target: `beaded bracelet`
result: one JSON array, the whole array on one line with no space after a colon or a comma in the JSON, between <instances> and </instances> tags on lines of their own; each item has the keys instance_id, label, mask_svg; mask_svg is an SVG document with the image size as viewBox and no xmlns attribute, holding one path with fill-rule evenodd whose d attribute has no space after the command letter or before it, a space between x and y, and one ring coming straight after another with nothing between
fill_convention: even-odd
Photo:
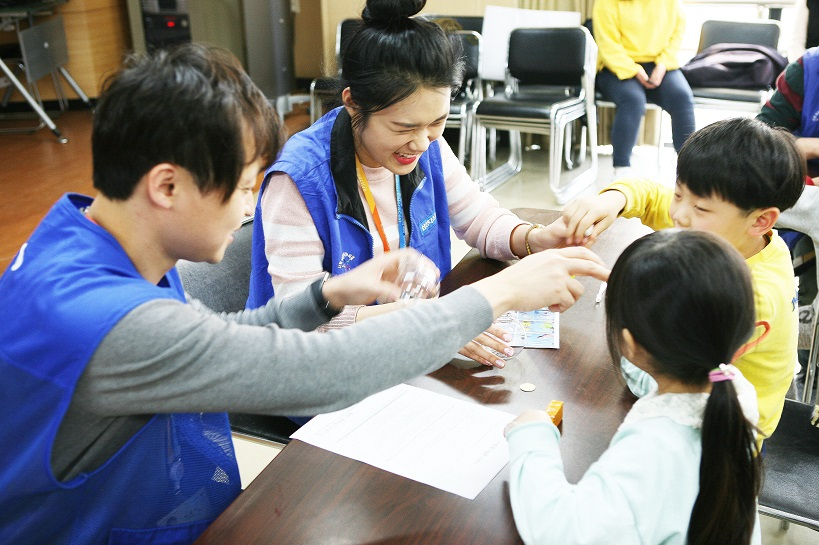
<instances>
[{"instance_id":1,"label":"beaded bracelet","mask_svg":"<svg viewBox=\"0 0 819 545\"><path fill-rule=\"evenodd\" d=\"M527 231L526 231L524 239L525 245L527 251L527 255L532 255L532 252L529 241L529 236L534 229L545 227L541 224L535 223L531 224Z\"/></svg>"}]
</instances>

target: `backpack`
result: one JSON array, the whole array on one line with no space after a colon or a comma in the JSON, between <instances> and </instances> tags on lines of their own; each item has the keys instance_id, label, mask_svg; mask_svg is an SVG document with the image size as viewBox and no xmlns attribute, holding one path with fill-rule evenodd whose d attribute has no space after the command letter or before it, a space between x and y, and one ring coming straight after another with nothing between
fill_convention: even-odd
<instances>
[{"instance_id":1,"label":"backpack","mask_svg":"<svg viewBox=\"0 0 819 545\"><path fill-rule=\"evenodd\" d=\"M711 46L696 55L680 69L691 87L717 87L741 89L765 89L773 87L777 77L788 66L788 59L772 47L760 45L735 43L719 43Z\"/></svg>"}]
</instances>

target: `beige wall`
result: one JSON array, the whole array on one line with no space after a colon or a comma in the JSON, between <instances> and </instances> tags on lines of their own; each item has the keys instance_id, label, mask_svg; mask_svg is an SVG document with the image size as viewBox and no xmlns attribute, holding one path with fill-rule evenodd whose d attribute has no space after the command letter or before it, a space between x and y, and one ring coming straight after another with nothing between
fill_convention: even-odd
<instances>
[{"instance_id":1,"label":"beige wall","mask_svg":"<svg viewBox=\"0 0 819 545\"><path fill-rule=\"evenodd\" d=\"M321 0L299 0L300 12L295 15L294 24L294 66L296 77L311 79L321 76L323 72L323 49L321 15Z\"/></svg>"},{"instance_id":2,"label":"beige wall","mask_svg":"<svg viewBox=\"0 0 819 545\"><path fill-rule=\"evenodd\" d=\"M316 77L322 68L327 75L335 73L335 38L337 25L342 19L359 17L365 4L365 0L301 0L302 13L296 17L296 77ZM428 0L422 13L433 13L443 15L482 15L487 4L508 7L517 7L518 0ZM315 67L318 60L318 72L307 72L311 68ZM321 41L316 30L316 29L321 29ZM323 54L316 55L316 51L319 47ZM320 9L314 11L315 6Z\"/></svg>"}]
</instances>

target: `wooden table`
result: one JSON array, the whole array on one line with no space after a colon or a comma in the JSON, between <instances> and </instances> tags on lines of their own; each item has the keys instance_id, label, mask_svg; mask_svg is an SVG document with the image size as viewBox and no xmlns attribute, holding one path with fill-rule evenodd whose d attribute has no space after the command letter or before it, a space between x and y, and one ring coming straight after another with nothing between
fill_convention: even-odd
<instances>
[{"instance_id":1,"label":"wooden table","mask_svg":"<svg viewBox=\"0 0 819 545\"><path fill-rule=\"evenodd\" d=\"M448 544L515 544L522 543L514 525L508 494L508 469L507 465L474 500L469 500L294 440L286 447L197 541L197 545L235 543L250 544ZM606 347L604 309L593 305L600 281L582 278L586 293L574 306L560 315L560 349L526 349L502 370L448 366L409 383L457 398L468 399L516 414L528 408L545 408L550 400L559 399L565 402L561 446L567 478L575 483L603 451L634 401L612 364ZM599 238L593 249L611 266L626 245L648 231L636 220L619 220ZM499 270L508 264L482 259L475 252L468 254L446 278L442 287L443 293ZM547 223L557 217L558 212L519 208L516 212L527 220ZM523 381L536 384L536 390L527 394L518 388Z\"/></svg>"}]
</instances>

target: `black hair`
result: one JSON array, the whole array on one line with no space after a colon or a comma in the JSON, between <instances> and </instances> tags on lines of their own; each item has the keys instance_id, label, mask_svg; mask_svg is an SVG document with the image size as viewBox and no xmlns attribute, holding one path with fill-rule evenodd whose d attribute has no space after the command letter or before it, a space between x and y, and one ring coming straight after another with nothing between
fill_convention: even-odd
<instances>
[{"instance_id":1,"label":"black hair","mask_svg":"<svg viewBox=\"0 0 819 545\"><path fill-rule=\"evenodd\" d=\"M609 277L606 301L608 346L614 363L619 368L622 352L623 330L627 329L648 355L650 370L694 386L708 386L709 372L723 363L730 363L734 355L755 329L755 314L750 271L739 253L725 241L710 233L690 230L668 229L650 234L632 243L617 260ZM712 383L703 419L699 493L692 511L688 532L688 545L713 544L748 545L753 529L761 474L753 427L744 417L732 381Z\"/></svg>"},{"instance_id":2,"label":"black hair","mask_svg":"<svg viewBox=\"0 0 819 545\"><path fill-rule=\"evenodd\" d=\"M783 211L793 206L801 194L804 187L807 172L805 159L795 145L794 138L787 130L771 127L758 120L740 117L718 121L695 132L688 138L679 153L677 164L677 181L702 198L716 196L735 205L747 213L760 208L775 207Z\"/></svg>"},{"instance_id":3,"label":"black hair","mask_svg":"<svg viewBox=\"0 0 819 545\"><path fill-rule=\"evenodd\" d=\"M93 118L92 145L94 187L107 197L116 200L128 200L141 178L155 165L166 162L189 170L201 192L222 191L226 202L234 192L244 166L260 158L267 162L274 160L283 140L281 124L276 113L263 94L245 72L237 59L228 50L196 44L186 44L171 50L159 50L152 55L132 55L127 59L123 70L106 81ZM247 133L252 136L252 156L246 156Z\"/></svg>"},{"instance_id":4,"label":"black hair","mask_svg":"<svg viewBox=\"0 0 819 545\"><path fill-rule=\"evenodd\" d=\"M426 0L368 0L362 14L363 23L350 40L342 57L341 85L349 88L359 113L353 119L354 127L364 126L370 114L384 109L408 97L420 88L435 88L448 87L454 91L460 87L464 68L464 61L443 29L434 23L418 17L412 17L424 7Z\"/></svg>"}]
</instances>

